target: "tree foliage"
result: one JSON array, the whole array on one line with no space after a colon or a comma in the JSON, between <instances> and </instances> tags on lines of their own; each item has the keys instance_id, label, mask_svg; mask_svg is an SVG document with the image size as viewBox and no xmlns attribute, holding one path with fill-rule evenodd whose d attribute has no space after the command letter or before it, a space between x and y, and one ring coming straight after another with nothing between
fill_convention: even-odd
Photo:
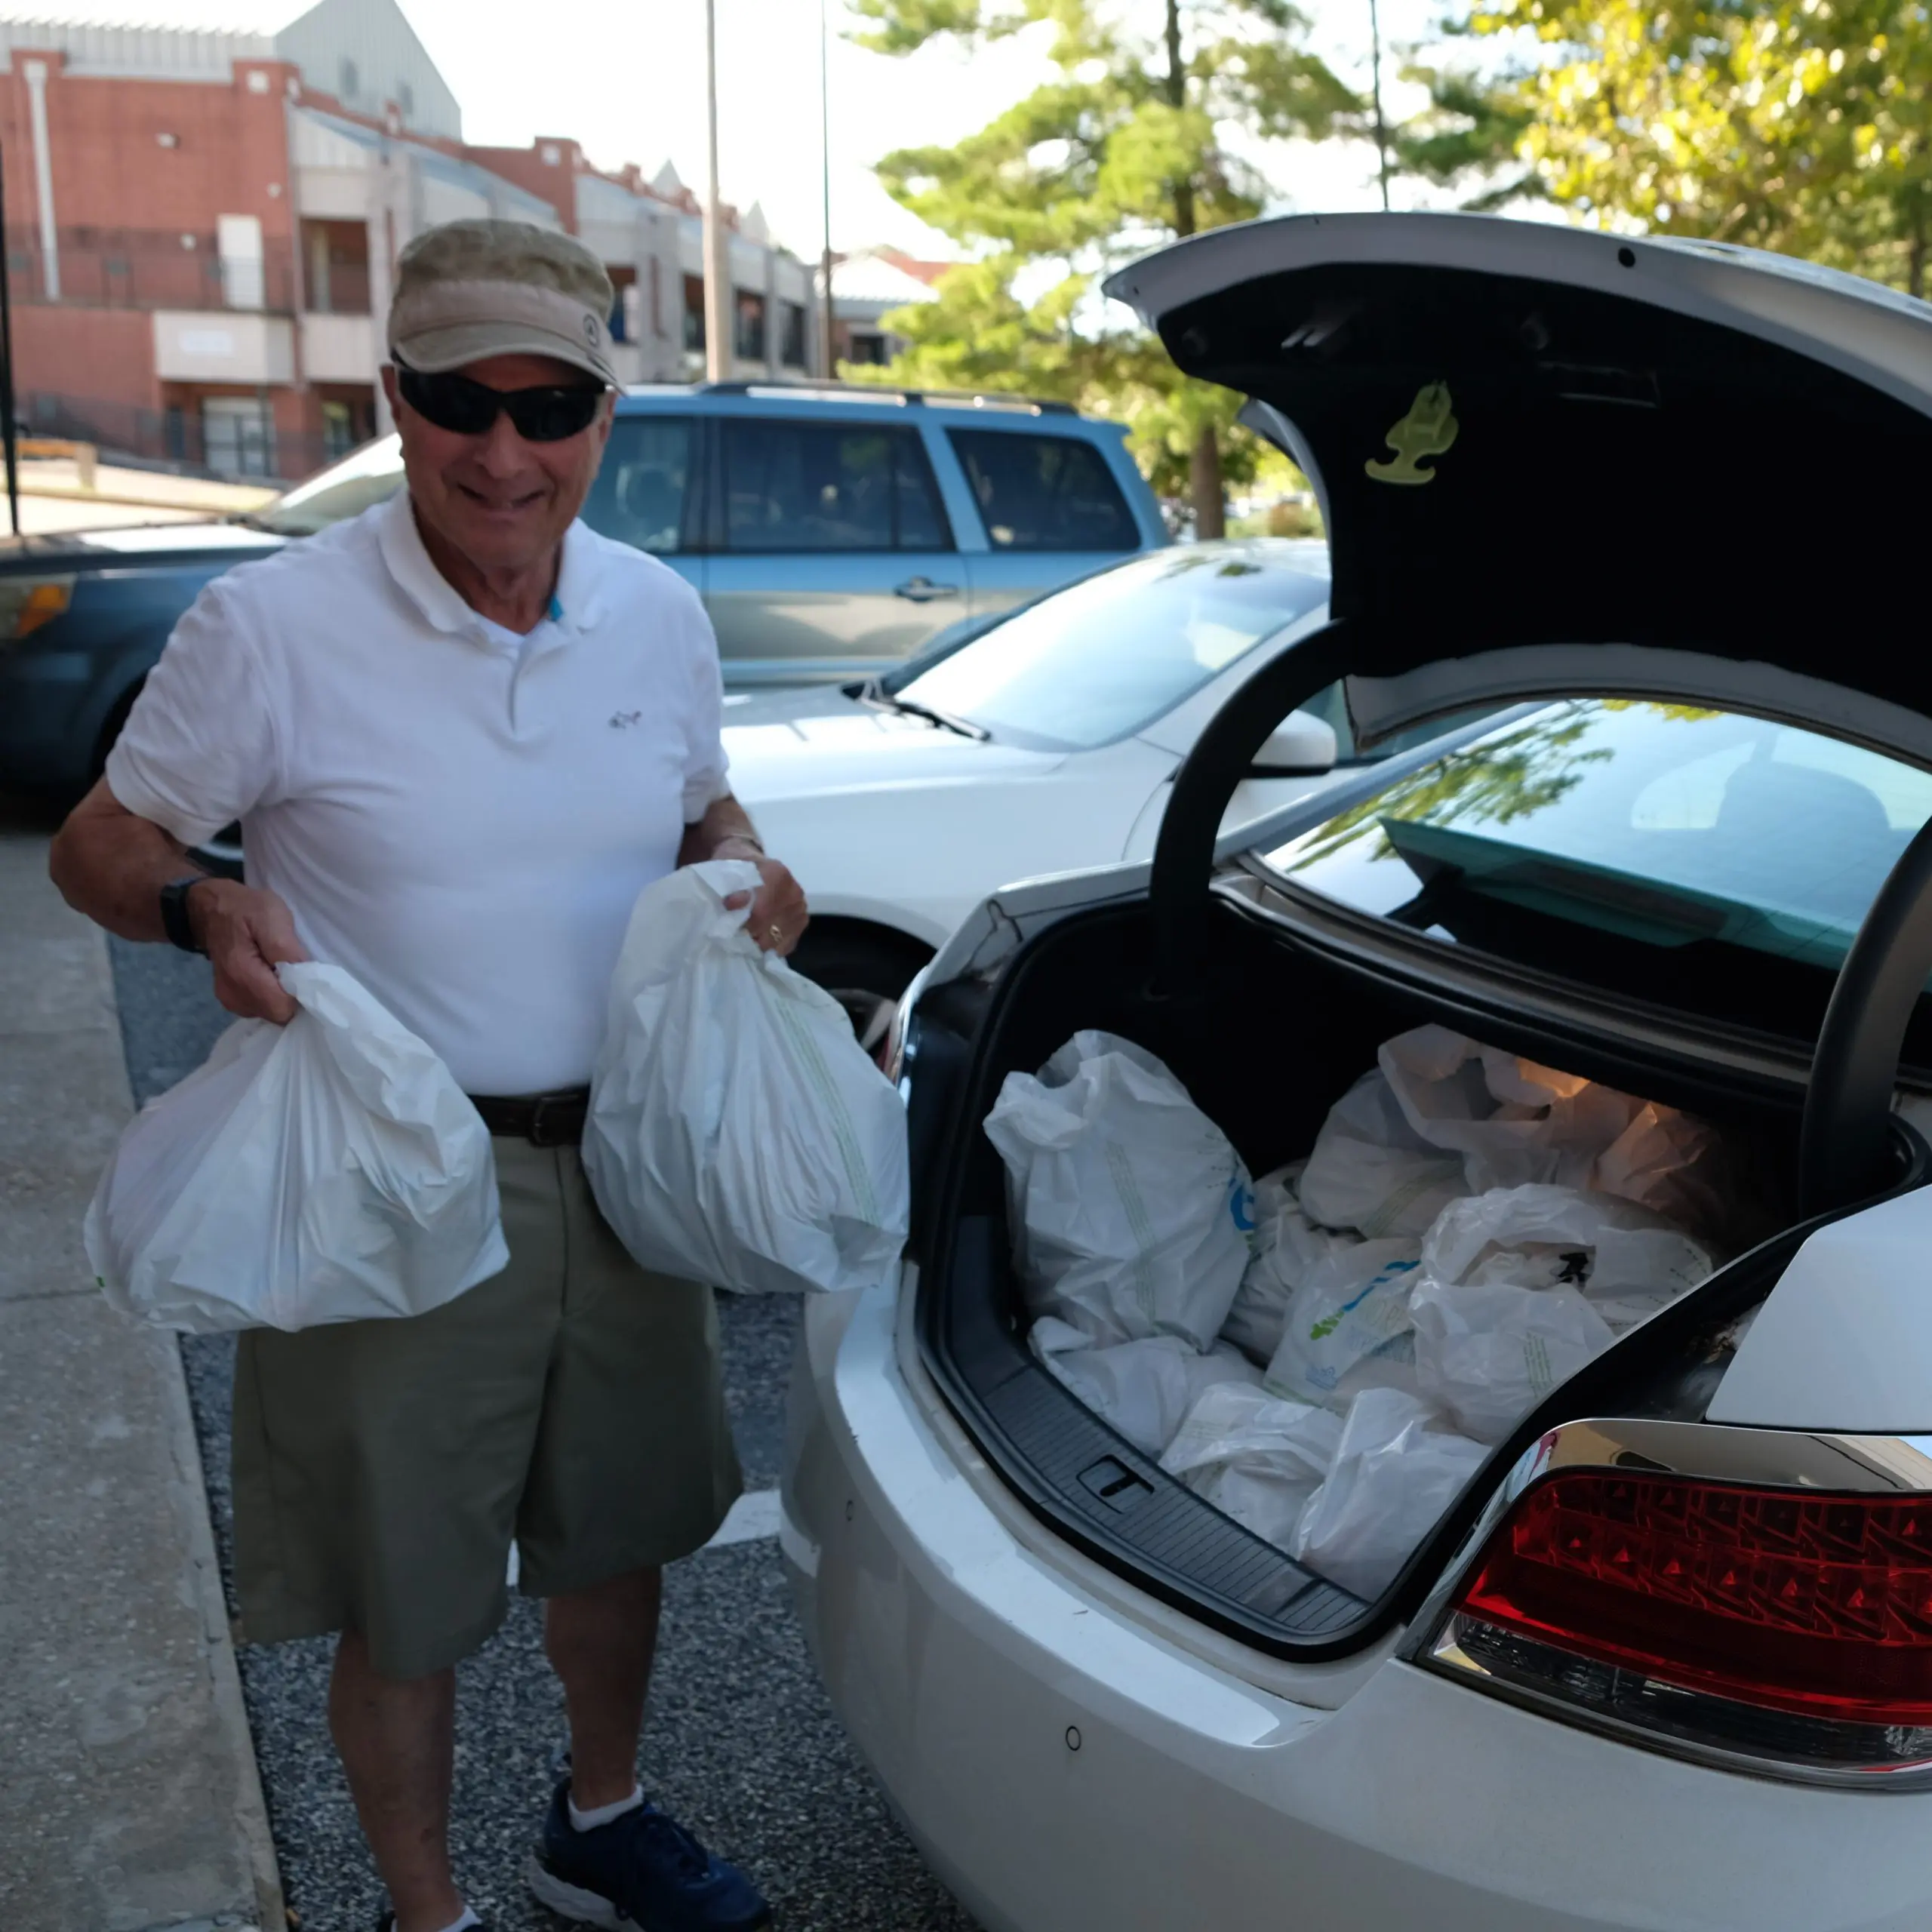
<instances>
[{"instance_id":1,"label":"tree foliage","mask_svg":"<svg viewBox=\"0 0 1932 1932\"><path fill-rule=\"evenodd\" d=\"M1924 293L1932 238L1932 19L1924 5L1894 0L1773 0L1773 4L1644 5L1639 0L1477 0L1467 29L1534 52L1485 83L1466 69L1435 75L1435 106L1413 130L1406 159L1420 171L1449 179L1460 151L1464 177L1483 176L1485 149L1498 183L1519 162L1540 192L1592 221L1745 243L1848 268Z\"/></svg>"},{"instance_id":2,"label":"tree foliage","mask_svg":"<svg viewBox=\"0 0 1932 1932\"><path fill-rule=\"evenodd\" d=\"M935 302L895 312L888 325L911 346L884 374L890 380L930 385L1023 390L1128 417L1136 450L1158 490L1177 494L1186 478L1211 476L1214 500L1201 516L1204 531L1219 528L1220 457L1239 475L1251 466L1253 451L1232 427L1239 398L1179 377L1155 341L1101 316L1092 298L1095 282L1110 267L1165 241L1260 213L1267 184L1232 140L1324 135L1358 122L1361 103L1303 45L1306 21L1290 0L1164 0L1152 8L1127 0L852 0L863 45L900 57L942 39L971 48L1035 27L1044 29L1054 76L958 146L900 149L880 162L879 179L900 204L948 236L971 259L940 279Z\"/></svg>"}]
</instances>

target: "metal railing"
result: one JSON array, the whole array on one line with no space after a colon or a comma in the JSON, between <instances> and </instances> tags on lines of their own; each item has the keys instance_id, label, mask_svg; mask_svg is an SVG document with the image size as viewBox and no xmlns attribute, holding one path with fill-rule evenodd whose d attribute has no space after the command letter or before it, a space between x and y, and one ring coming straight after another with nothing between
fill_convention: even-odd
<instances>
[{"instance_id":1,"label":"metal railing","mask_svg":"<svg viewBox=\"0 0 1932 1932\"><path fill-rule=\"evenodd\" d=\"M276 484L293 482L346 454L352 442L339 434L291 432L272 426L266 414L259 423L229 419L215 426L212 438L198 411L179 407L159 409L97 398L29 391L17 398L21 437L59 438L94 445L100 464L112 466L123 460L182 475Z\"/></svg>"},{"instance_id":2,"label":"metal railing","mask_svg":"<svg viewBox=\"0 0 1932 1932\"><path fill-rule=\"evenodd\" d=\"M60 303L121 309L237 309L294 312L300 291L293 248L286 238L268 238L260 257L222 257L215 232L75 226L57 230L56 266ZM39 232L32 224L16 224L5 229L6 259L12 298L17 303L45 303L52 299ZM367 308L367 269L359 278L346 273L343 295L330 303L337 313L358 294ZM346 284L360 279L359 291Z\"/></svg>"}]
</instances>

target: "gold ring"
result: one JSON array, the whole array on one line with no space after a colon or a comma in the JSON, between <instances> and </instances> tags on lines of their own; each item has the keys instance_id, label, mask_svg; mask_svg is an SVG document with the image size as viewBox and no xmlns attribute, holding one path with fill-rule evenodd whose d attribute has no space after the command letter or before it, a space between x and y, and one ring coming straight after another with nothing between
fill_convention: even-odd
<instances>
[{"instance_id":1,"label":"gold ring","mask_svg":"<svg viewBox=\"0 0 1932 1932\"><path fill-rule=\"evenodd\" d=\"M774 943L780 942L783 937L783 928L778 924L774 922L768 928L770 937Z\"/></svg>"}]
</instances>

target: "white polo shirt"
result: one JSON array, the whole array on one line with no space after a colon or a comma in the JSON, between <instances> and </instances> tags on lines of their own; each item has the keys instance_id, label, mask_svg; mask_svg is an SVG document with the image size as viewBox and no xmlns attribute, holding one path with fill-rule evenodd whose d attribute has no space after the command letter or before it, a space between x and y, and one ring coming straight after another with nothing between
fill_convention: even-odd
<instances>
[{"instance_id":1,"label":"white polo shirt","mask_svg":"<svg viewBox=\"0 0 1932 1932\"><path fill-rule=\"evenodd\" d=\"M483 620L443 578L423 548L406 491L353 519L212 580L180 621L106 763L107 784L122 804L192 844L241 820L251 881L285 899L310 955L347 969L437 1052L471 1094L526 1094L585 1083L604 1028L608 984L632 905L641 888L672 870L685 826L727 791L716 641L697 594L663 562L572 524L549 615L525 638Z\"/></svg>"}]
</instances>

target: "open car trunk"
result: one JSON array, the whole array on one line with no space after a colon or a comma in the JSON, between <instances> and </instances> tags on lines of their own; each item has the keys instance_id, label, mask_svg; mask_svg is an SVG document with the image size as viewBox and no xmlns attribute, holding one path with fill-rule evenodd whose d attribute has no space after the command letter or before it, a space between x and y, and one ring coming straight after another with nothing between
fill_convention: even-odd
<instances>
[{"instance_id":1,"label":"open car trunk","mask_svg":"<svg viewBox=\"0 0 1932 1932\"><path fill-rule=\"evenodd\" d=\"M1554 1423L1590 1416L1700 1420L1735 1346L1740 1319L1762 1301L1808 1228L1792 1223L1807 1051L1802 1041L1607 1003L1552 980L1506 983L1414 974L1358 921L1327 918L1265 883L1257 872L1223 875L1210 912L1207 977L1183 998L1159 993L1158 933L1145 902L1101 906L1055 925L1025 948L1000 980L956 1094L951 1189L925 1233L919 1329L926 1361L996 1469L1035 1511L1088 1553L1208 1623L1274 1654L1314 1659L1346 1653L1411 1614L1521 1451ZM1081 1029L1119 1035L1160 1057L1258 1177L1308 1154L1332 1105L1371 1068L1383 1041L1431 1021L1515 1054L1702 1117L1722 1138L1729 1171L1742 1180L1718 1251L1735 1258L1626 1334L1511 1427L1376 1601L1365 1601L1225 1516L1075 1398L1031 1352L1001 1159L981 1126L1009 1073L1034 1072ZM1892 1153L1895 1186L1920 1178L1924 1145L1900 1127Z\"/></svg>"},{"instance_id":2,"label":"open car trunk","mask_svg":"<svg viewBox=\"0 0 1932 1932\"><path fill-rule=\"evenodd\" d=\"M1913 525L1932 438L1932 309L1847 277L1743 251L1447 215L1293 217L1217 230L1145 258L1110 279L1186 373L1245 394L1257 424L1302 464L1322 501L1334 569L1330 623L1257 669L1204 728L1174 781L1146 886L1048 925L972 989L935 981L919 1055L952 1071L913 1081L914 1158L945 1182L914 1209L925 1358L990 1461L1032 1507L1087 1551L1206 1620L1281 1655L1338 1655L1414 1614L1521 1453L1560 1423L1592 1417L1703 1421L1745 1324L1812 1228L1924 1177L1925 1143L1890 1112L1895 1086L1927 1091L1932 1037L1932 660L1898 646L1916 619ZM1079 1403L1030 1351L1001 1159L984 1126L1009 1075L1033 1075L1078 1032L1098 1029L1158 1057L1258 1177L1309 1153L1327 1115L1394 1037L1429 1023L1523 1060L1702 1118L1724 1141L1734 1225L1712 1230L1723 1265L1612 1340L1507 1428L1371 1602L1224 1516ZM1331 866L1303 844L1217 866L1223 809L1272 728L1337 680L1358 745L1473 711L1523 721L1512 705L1581 704L1463 769L1435 765L1406 792L1334 793L1327 811L1363 807L1386 851L1331 835ZM1794 450L1830 483L1810 500L1805 555L1776 555ZM1649 763L1626 727L1683 741ZM1847 602L1843 559L1872 559Z\"/></svg>"}]
</instances>

